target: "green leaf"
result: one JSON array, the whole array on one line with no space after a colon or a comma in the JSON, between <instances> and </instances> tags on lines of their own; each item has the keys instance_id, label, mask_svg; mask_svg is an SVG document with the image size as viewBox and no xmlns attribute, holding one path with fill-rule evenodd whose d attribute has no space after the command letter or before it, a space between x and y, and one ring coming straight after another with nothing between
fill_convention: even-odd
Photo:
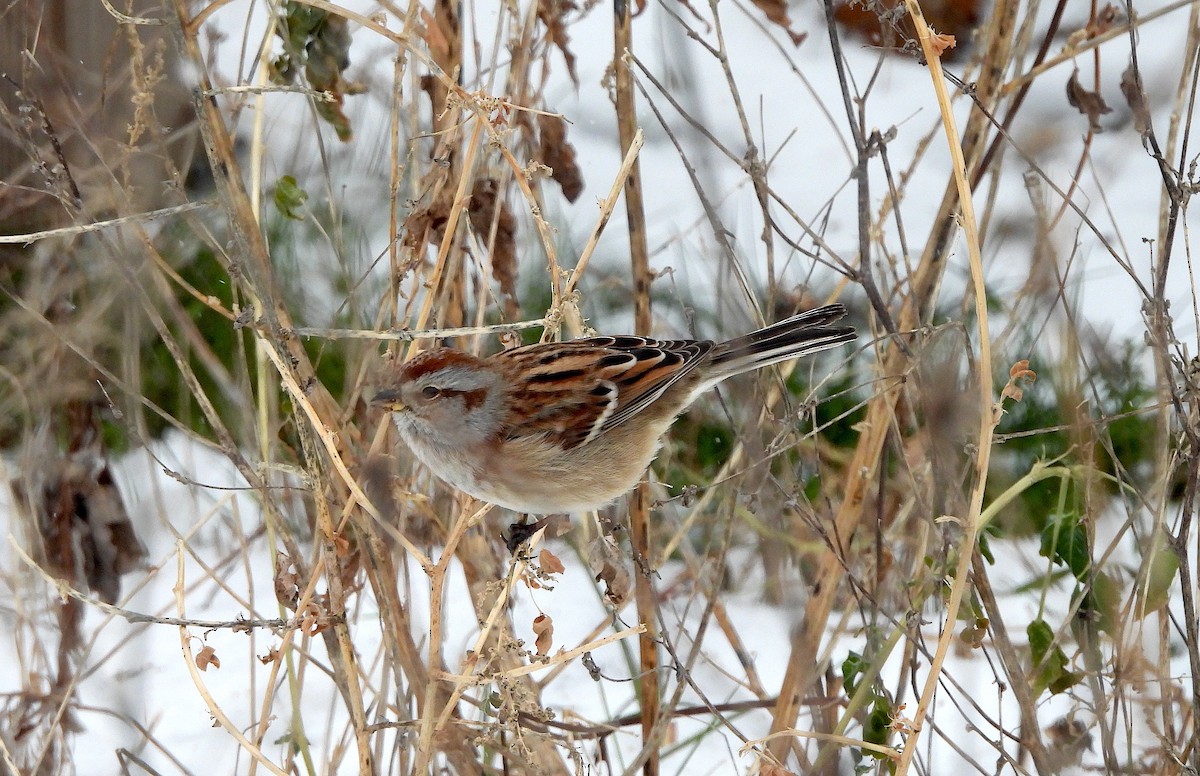
<instances>
[{"instance_id":1,"label":"green leaf","mask_svg":"<svg viewBox=\"0 0 1200 776\"><path fill-rule=\"evenodd\" d=\"M986 532L980 532L978 535L978 545L981 556L987 561L989 565L995 565L995 558L990 549L990 544Z\"/></svg>"},{"instance_id":2,"label":"green leaf","mask_svg":"<svg viewBox=\"0 0 1200 776\"><path fill-rule=\"evenodd\" d=\"M732 452L735 434L728 427L711 424L705 424L699 429L695 445L695 451L698 463L704 470L714 472L727 461Z\"/></svg>"},{"instance_id":3,"label":"green leaf","mask_svg":"<svg viewBox=\"0 0 1200 776\"><path fill-rule=\"evenodd\" d=\"M1170 593L1179 569L1179 558L1164 532L1160 529L1155 535L1152 545L1144 556L1145 572L1145 581L1139 588L1138 605L1135 611L1136 616L1141 617L1160 609L1169 601Z\"/></svg>"},{"instance_id":4,"label":"green leaf","mask_svg":"<svg viewBox=\"0 0 1200 776\"><path fill-rule=\"evenodd\" d=\"M1075 577L1081 581L1085 580L1090 564L1090 553L1087 535L1076 514L1053 515L1042 532L1040 554L1069 568Z\"/></svg>"},{"instance_id":5,"label":"green leaf","mask_svg":"<svg viewBox=\"0 0 1200 776\"><path fill-rule=\"evenodd\" d=\"M304 220L305 216L301 209L307 200L308 196L307 192L298 186L297 180L293 176L285 175L278 179L274 192L274 202L278 210L286 217L293 220Z\"/></svg>"},{"instance_id":6,"label":"green leaf","mask_svg":"<svg viewBox=\"0 0 1200 776\"><path fill-rule=\"evenodd\" d=\"M1054 644L1054 632L1045 621L1039 619L1030 623L1026 630L1032 655L1032 662L1035 673L1034 682L1035 698L1048 688L1052 694L1061 693L1078 684L1083 676L1067 670L1068 660L1061 647Z\"/></svg>"},{"instance_id":7,"label":"green leaf","mask_svg":"<svg viewBox=\"0 0 1200 776\"><path fill-rule=\"evenodd\" d=\"M887 745L891 722L893 715L893 709L888 699L881 695L876 695L870 713L864 723L863 740L867 742L882 745ZM881 753L867 749L867 754L878 759L886 757Z\"/></svg>"},{"instance_id":8,"label":"green leaf","mask_svg":"<svg viewBox=\"0 0 1200 776\"><path fill-rule=\"evenodd\" d=\"M1119 612L1125 597L1120 583L1107 573L1097 573L1091 581L1091 587L1084 601L1080 606L1080 614L1089 614L1093 619L1098 629L1115 636L1120 625Z\"/></svg>"},{"instance_id":9,"label":"green leaf","mask_svg":"<svg viewBox=\"0 0 1200 776\"><path fill-rule=\"evenodd\" d=\"M857 686L858 676L866 670L866 664L861 654L851 651L842 664L843 682L846 689L847 695L853 695Z\"/></svg>"}]
</instances>

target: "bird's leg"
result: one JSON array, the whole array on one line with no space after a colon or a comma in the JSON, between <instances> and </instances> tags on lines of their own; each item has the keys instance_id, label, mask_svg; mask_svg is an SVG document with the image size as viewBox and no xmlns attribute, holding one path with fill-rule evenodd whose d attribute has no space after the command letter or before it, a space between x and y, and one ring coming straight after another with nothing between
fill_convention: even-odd
<instances>
[{"instance_id":1,"label":"bird's leg","mask_svg":"<svg viewBox=\"0 0 1200 776\"><path fill-rule=\"evenodd\" d=\"M518 547L529 539L540 530L547 528L547 538L553 538L563 534L569 529L570 523L569 516L565 514L556 514L546 515L531 523L527 521L529 514L522 514L520 520L510 526L510 533L506 541L506 545L510 553L515 553Z\"/></svg>"}]
</instances>

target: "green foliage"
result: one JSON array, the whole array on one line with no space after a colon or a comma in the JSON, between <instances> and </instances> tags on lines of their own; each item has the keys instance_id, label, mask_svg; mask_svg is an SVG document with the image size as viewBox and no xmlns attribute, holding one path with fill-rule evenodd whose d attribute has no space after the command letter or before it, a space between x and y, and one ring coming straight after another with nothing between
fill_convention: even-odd
<instances>
[{"instance_id":1,"label":"green foliage","mask_svg":"<svg viewBox=\"0 0 1200 776\"><path fill-rule=\"evenodd\" d=\"M734 435L729 427L723 424L706 423L701 425L698 430L694 449L696 462L700 471L706 474L714 474L728 458L733 448Z\"/></svg>"},{"instance_id":2,"label":"green foliage","mask_svg":"<svg viewBox=\"0 0 1200 776\"><path fill-rule=\"evenodd\" d=\"M999 529L994 522L990 522L979 532L977 541L980 553L985 560L991 565L995 565L995 557L991 550L989 536L995 536L999 534Z\"/></svg>"},{"instance_id":3,"label":"green foliage","mask_svg":"<svg viewBox=\"0 0 1200 776\"><path fill-rule=\"evenodd\" d=\"M285 85L296 83L302 72L305 79L314 90L324 92L324 98L314 101L314 108L318 115L330 124L343 142L351 140L353 135L351 123L341 108L345 96L362 92L363 86L345 80L344 75L350 64L349 49L352 38L345 18L296 2L286 2L282 6L275 32L282 42L283 52L269 62L269 76L274 83Z\"/></svg>"},{"instance_id":4,"label":"green foliage","mask_svg":"<svg viewBox=\"0 0 1200 776\"><path fill-rule=\"evenodd\" d=\"M1145 583L1138 588L1139 598L1138 605L1135 609L1135 614L1140 617L1158 610L1167 604L1179 569L1179 557L1163 530L1159 529L1155 534L1154 539L1145 556L1146 562Z\"/></svg>"},{"instance_id":5,"label":"green foliage","mask_svg":"<svg viewBox=\"0 0 1200 776\"><path fill-rule=\"evenodd\" d=\"M832 376L830 380L823 382L818 402L815 408L815 419L817 426L821 428L821 437L825 442L844 449L852 449L857 442L858 433L853 427L865 417L865 393L852 387L863 383L853 363ZM792 372L787 381L787 387L791 395L801 400L810 398L811 386L807 383L807 370L797 369Z\"/></svg>"},{"instance_id":6,"label":"green foliage","mask_svg":"<svg viewBox=\"0 0 1200 776\"><path fill-rule=\"evenodd\" d=\"M866 700L868 710L862 722L863 729L862 740L866 742L886 746L891 732L891 722L896 712L891 701L886 695L871 688L863 688L869 694ZM869 669L869 664L860 653L850 650L842 664L843 684L848 696L853 696L860 691L859 683L862 676ZM882 754L868 750L863 751L877 759L884 759Z\"/></svg>"},{"instance_id":7,"label":"green foliage","mask_svg":"<svg viewBox=\"0 0 1200 776\"><path fill-rule=\"evenodd\" d=\"M256 347L251 330L241 328L183 288L176 286L174 290L178 304L204 340L202 345L234 381L241 401L252 394L257 372L256 360L248 356ZM184 381L174 356L161 340L155 339L140 350L141 391L145 397L201 436L212 438L212 431L192 391ZM201 294L218 300L225 309L233 309L235 296L231 278L223 263L207 246L199 245L182 227L172 244L196 248L190 256L167 257L184 281ZM338 399L346 388L348 349L342 346L331 347L326 340L305 339L303 345L312 360L319 381ZM177 336L189 365L218 415L228 422L236 420L234 397L225 392L228 385L211 375L206 359L198 358L184 337ZM155 437L165 429L167 423L156 414L146 412L146 427ZM118 425L105 437L117 450L125 447L124 433Z\"/></svg>"},{"instance_id":8,"label":"green foliage","mask_svg":"<svg viewBox=\"0 0 1200 776\"><path fill-rule=\"evenodd\" d=\"M1068 660L1061 647L1054 643L1054 631L1043 619L1036 619L1027 626L1027 634L1032 655L1032 663L1034 670L1034 684L1035 698L1048 689L1053 694L1065 692L1082 681L1082 674L1067 670Z\"/></svg>"},{"instance_id":9,"label":"green foliage","mask_svg":"<svg viewBox=\"0 0 1200 776\"><path fill-rule=\"evenodd\" d=\"M212 431L194 395L184 382L174 356L162 341L156 339L141 351L142 395L163 409L200 435L211 438ZM234 368L239 355L252 345L249 332L237 330L233 323L181 288L176 288L176 295L181 308L204 338L207 347L232 374L254 374L253 362ZM184 281L201 293L215 298L228 309L232 308L233 295L229 275L214 253L207 246L200 246L188 260L172 262L180 265L177 271ZM217 381L204 369L203 362L191 357L189 351L186 356L201 386L219 414L228 417L229 399L218 387ZM165 430L166 422L154 413L146 413L146 425L154 436Z\"/></svg>"},{"instance_id":10,"label":"green foliage","mask_svg":"<svg viewBox=\"0 0 1200 776\"><path fill-rule=\"evenodd\" d=\"M843 677L843 683L848 695L853 695L857 688L860 674L864 673L867 666L861 654L851 650L848 654L842 665Z\"/></svg>"},{"instance_id":11,"label":"green foliage","mask_svg":"<svg viewBox=\"0 0 1200 776\"><path fill-rule=\"evenodd\" d=\"M1084 581L1090 566L1090 552L1087 534L1080 522L1078 514L1053 515L1042 530L1040 554L1059 564L1066 566L1078 580Z\"/></svg>"},{"instance_id":12,"label":"green foliage","mask_svg":"<svg viewBox=\"0 0 1200 776\"><path fill-rule=\"evenodd\" d=\"M1005 403L1006 413L998 429L1000 434L1051 429L1037 433L1008 437L993 457L993 475L989 481L989 498L1005 490L1014 478L1013 473L1025 473L1039 460L1060 459L1065 465L1092 464L1103 474L1120 474L1120 479L1136 478L1149 469L1157 452L1154 415L1126 413L1154 403L1154 386L1140 363L1145 349L1137 342L1128 339L1092 353L1088 358L1098 363L1098 368L1088 377L1086 403L1079 406L1079 398L1055 393L1045 387L1061 385L1047 363L1034 363L1040 379L1026 391L1020 401ZM1058 512L1060 503L1075 504L1083 497L1076 482L1066 483L1066 493L1061 491L1062 484L1050 479L1030 487L1000 515L999 522L1009 536L1043 531L1047 524L1045 516ZM1104 477L1102 486L1115 493L1118 484ZM997 391L1001 388L1007 375L997 374ZM1083 416L1092 426L1079 428ZM1085 439L1090 449L1078 449Z\"/></svg>"},{"instance_id":13,"label":"green foliage","mask_svg":"<svg viewBox=\"0 0 1200 776\"><path fill-rule=\"evenodd\" d=\"M287 218L294 220L303 220L305 216L301 209L308 199L308 193L299 186L295 178L289 174L278 178L273 194L274 203L279 212Z\"/></svg>"}]
</instances>

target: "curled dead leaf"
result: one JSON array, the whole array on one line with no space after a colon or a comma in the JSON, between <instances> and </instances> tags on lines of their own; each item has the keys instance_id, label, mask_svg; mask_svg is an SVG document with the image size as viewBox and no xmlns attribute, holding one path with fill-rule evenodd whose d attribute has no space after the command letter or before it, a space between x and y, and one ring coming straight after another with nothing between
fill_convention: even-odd
<instances>
[{"instance_id":1,"label":"curled dead leaf","mask_svg":"<svg viewBox=\"0 0 1200 776\"><path fill-rule=\"evenodd\" d=\"M515 235L517 227L515 218L509 208L500 195L500 182L493 178L482 178L475 181L468 211L472 226L481 239L489 248L492 272L506 299L506 312L514 317L519 311L516 288L517 274L517 264Z\"/></svg>"},{"instance_id":2,"label":"curled dead leaf","mask_svg":"<svg viewBox=\"0 0 1200 776\"><path fill-rule=\"evenodd\" d=\"M915 27L902 0L841 0L835 4L833 17L836 22L851 32L865 38L869 44L895 53L908 52L916 43ZM939 30L954 41L954 48L945 40L940 44L939 55L946 62L962 57L965 47L956 44L969 42L974 31L980 23L983 7L983 0L922 0L921 7L925 20L931 29Z\"/></svg>"},{"instance_id":3,"label":"curled dead leaf","mask_svg":"<svg viewBox=\"0 0 1200 776\"><path fill-rule=\"evenodd\" d=\"M1029 359L1023 359L1014 363L1010 368L1009 379L1015 379L1022 377L1029 377L1036 380L1036 374L1029 368Z\"/></svg>"},{"instance_id":4,"label":"curled dead leaf","mask_svg":"<svg viewBox=\"0 0 1200 776\"><path fill-rule=\"evenodd\" d=\"M147 553L128 517L122 498L111 472L90 406L68 410L75 436L68 451L61 453L50 439L39 439L31 442L23 463L24 475L11 483L17 508L29 515L40 539L39 560L49 572L80 590L91 590L104 602L114 604L120 597L120 575L133 571L143 564Z\"/></svg>"},{"instance_id":5,"label":"curled dead leaf","mask_svg":"<svg viewBox=\"0 0 1200 776\"><path fill-rule=\"evenodd\" d=\"M540 614L533 620L532 629L535 635L535 645L536 651L539 656L544 656L548 654L553 642L553 620L548 615Z\"/></svg>"},{"instance_id":6,"label":"curled dead leaf","mask_svg":"<svg viewBox=\"0 0 1200 776\"><path fill-rule=\"evenodd\" d=\"M539 554L538 561L539 565L544 573L551 574L560 574L565 571L565 567L559 558L547 549L542 549Z\"/></svg>"},{"instance_id":7,"label":"curled dead leaf","mask_svg":"<svg viewBox=\"0 0 1200 776\"><path fill-rule=\"evenodd\" d=\"M1010 369L1009 378L1001 393L1001 399L1011 399L1019 402L1023 397L1023 390L1018 382L1022 380L1027 380L1031 383L1036 381L1036 373L1029 368L1029 360L1021 360L1014 363Z\"/></svg>"},{"instance_id":8,"label":"curled dead leaf","mask_svg":"<svg viewBox=\"0 0 1200 776\"><path fill-rule=\"evenodd\" d=\"M606 583L605 597L615 606L620 607L628 598L632 589L632 575L624 565L620 554L611 538L602 536L595 540L588 548L588 563L597 581Z\"/></svg>"},{"instance_id":9,"label":"curled dead leaf","mask_svg":"<svg viewBox=\"0 0 1200 776\"><path fill-rule=\"evenodd\" d=\"M299 581L299 575L291 559L287 554L281 552L276 555L275 564L274 590L278 602L287 608L293 609L298 601L300 593Z\"/></svg>"},{"instance_id":10,"label":"curled dead leaf","mask_svg":"<svg viewBox=\"0 0 1200 776\"><path fill-rule=\"evenodd\" d=\"M1111 112L1111 109L1097 92L1087 90L1078 80L1079 71L1075 69L1067 85L1067 96L1069 104L1074 107L1082 114L1088 117L1090 127L1093 132L1101 131L1100 116Z\"/></svg>"},{"instance_id":11,"label":"curled dead leaf","mask_svg":"<svg viewBox=\"0 0 1200 776\"><path fill-rule=\"evenodd\" d=\"M210 665L216 669L220 669L220 659L216 656L215 649L211 646L206 644L195 656L195 662L197 667L202 671L206 671Z\"/></svg>"},{"instance_id":12,"label":"curled dead leaf","mask_svg":"<svg viewBox=\"0 0 1200 776\"><path fill-rule=\"evenodd\" d=\"M539 135L537 154L538 161L551 169L551 177L559 184L567 201L574 202L580 196L584 187L581 171L577 163L575 148L566 140L567 130L566 120L559 115L539 114L537 118Z\"/></svg>"},{"instance_id":13,"label":"curled dead leaf","mask_svg":"<svg viewBox=\"0 0 1200 776\"><path fill-rule=\"evenodd\" d=\"M988 618L979 617L969 624L960 632L959 637L963 643L972 648L977 648L981 647L986 637L989 622Z\"/></svg>"},{"instance_id":14,"label":"curled dead leaf","mask_svg":"<svg viewBox=\"0 0 1200 776\"><path fill-rule=\"evenodd\" d=\"M1097 13L1095 17L1088 25L1089 36L1093 38L1104 34L1125 22L1125 14L1123 10L1109 2Z\"/></svg>"},{"instance_id":15,"label":"curled dead leaf","mask_svg":"<svg viewBox=\"0 0 1200 776\"><path fill-rule=\"evenodd\" d=\"M307 635L314 636L329 628L331 623L324 610L314 602L310 602L300 614L300 618L299 629Z\"/></svg>"},{"instance_id":16,"label":"curled dead leaf","mask_svg":"<svg viewBox=\"0 0 1200 776\"><path fill-rule=\"evenodd\" d=\"M807 33L796 33L792 28L786 0L752 0L754 6L758 8L771 22L783 28L793 44L798 47L807 37Z\"/></svg>"},{"instance_id":17,"label":"curled dead leaf","mask_svg":"<svg viewBox=\"0 0 1200 776\"><path fill-rule=\"evenodd\" d=\"M1122 73L1120 84L1121 91L1132 113L1136 129L1140 135L1146 135L1151 125L1150 114L1146 94L1140 76L1133 63Z\"/></svg>"},{"instance_id":18,"label":"curled dead leaf","mask_svg":"<svg viewBox=\"0 0 1200 776\"><path fill-rule=\"evenodd\" d=\"M563 56L570 76L576 87L580 85L575 66L575 56L568 47L570 40L567 29L566 14L576 9L575 3L570 0L537 0L537 17L545 25L550 41L559 49Z\"/></svg>"},{"instance_id":19,"label":"curled dead leaf","mask_svg":"<svg viewBox=\"0 0 1200 776\"><path fill-rule=\"evenodd\" d=\"M955 36L943 33L938 33L931 29L930 46L936 55L940 58L946 50L955 48L957 44Z\"/></svg>"}]
</instances>

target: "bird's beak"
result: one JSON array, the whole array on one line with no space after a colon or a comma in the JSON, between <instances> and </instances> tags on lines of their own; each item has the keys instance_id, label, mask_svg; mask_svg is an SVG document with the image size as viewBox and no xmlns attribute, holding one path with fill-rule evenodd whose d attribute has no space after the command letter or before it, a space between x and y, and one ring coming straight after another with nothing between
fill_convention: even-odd
<instances>
[{"instance_id":1,"label":"bird's beak","mask_svg":"<svg viewBox=\"0 0 1200 776\"><path fill-rule=\"evenodd\" d=\"M402 411L407 408L400 400L400 394L398 390L392 389L384 389L375 394L371 401L371 406L380 408L392 412Z\"/></svg>"}]
</instances>

